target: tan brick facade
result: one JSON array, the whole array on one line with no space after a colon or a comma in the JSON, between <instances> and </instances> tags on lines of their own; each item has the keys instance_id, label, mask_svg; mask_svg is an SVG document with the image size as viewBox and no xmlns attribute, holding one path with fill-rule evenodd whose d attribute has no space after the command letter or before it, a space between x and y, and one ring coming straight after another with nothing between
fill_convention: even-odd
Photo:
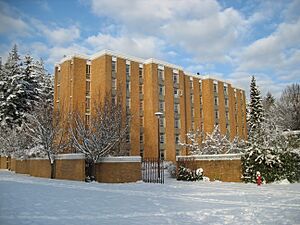
<instances>
[{"instance_id":1,"label":"tan brick facade","mask_svg":"<svg viewBox=\"0 0 300 225\"><path fill-rule=\"evenodd\" d=\"M64 113L71 112L76 108L84 115L88 117L93 111L93 102L101 102L106 93L114 94L117 90L122 93L122 103L125 108L129 108L131 113L130 134L130 141L126 146L130 148L130 155L135 156L140 154L145 157L157 157L158 151L158 140L160 140L160 155L167 160L175 161L175 157L180 154L184 155L188 154L185 149L179 149L178 138L185 142L187 132L192 129L201 129L203 133L212 132L215 125L219 125L222 133L227 135L232 140L236 136L247 139L246 122L246 112L245 91L233 87L229 83L209 77L186 73L181 67L154 59L144 60L105 50L90 57L76 56L63 59L55 68L55 109L62 108ZM160 127L160 134L158 134L158 121L154 113L162 110L164 114ZM87 111L86 99L90 99L90 109ZM89 79L85 71L88 65L90 69ZM87 80L89 84L89 96L87 96ZM175 108L179 109L175 112Z\"/></svg>"}]
</instances>

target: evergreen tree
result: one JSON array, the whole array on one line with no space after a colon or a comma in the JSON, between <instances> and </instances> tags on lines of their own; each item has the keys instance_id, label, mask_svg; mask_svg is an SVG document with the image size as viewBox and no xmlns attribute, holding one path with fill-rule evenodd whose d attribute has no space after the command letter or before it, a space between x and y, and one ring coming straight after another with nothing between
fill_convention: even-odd
<instances>
[{"instance_id":1,"label":"evergreen tree","mask_svg":"<svg viewBox=\"0 0 300 225\"><path fill-rule=\"evenodd\" d=\"M42 60L36 60L34 64L34 74L37 80L38 84L38 95L39 101L41 101L45 102L53 107L53 95L54 97L53 77L47 73L44 67L44 64Z\"/></svg>"},{"instance_id":2,"label":"evergreen tree","mask_svg":"<svg viewBox=\"0 0 300 225\"><path fill-rule=\"evenodd\" d=\"M275 106L275 97L269 92L267 92L267 93L263 100L263 106L266 113L272 108Z\"/></svg>"},{"instance_id":3,"label":"evergreen tree","mask_svg":"<svg viewBox=\"0 0 300 225\"><path fill-rule=\"evenodd\" d=\"M2 72L1 91L2 89L1 98L0 112L1 126L7 126L11 128L16 125L21 127L22 121L22 116L23 116L21 108L22 107L21 103L21 99L24 93L22 81L20 78L22 77L22 64L17 50L17 46L15 44L9 55L7 61L3 67Z\"/></svg>"},{"instance_id":4,"label":"evergreen tree","mask_svg":"<svg viewBox=\"0 0 300 225\"><path fill-rule=\"evenodd\" d=\"M249 135L249 139L251 142L253 138L254 139L253 141L258 137L261 135L260 132L261 125L264 120L264 111L262 103L262 99L260 93L260 92L256 84L256 81L254 76L252 76L252 78L250 86L250 102L248 106L248 119Z\"/></svg>"}]
</instances>

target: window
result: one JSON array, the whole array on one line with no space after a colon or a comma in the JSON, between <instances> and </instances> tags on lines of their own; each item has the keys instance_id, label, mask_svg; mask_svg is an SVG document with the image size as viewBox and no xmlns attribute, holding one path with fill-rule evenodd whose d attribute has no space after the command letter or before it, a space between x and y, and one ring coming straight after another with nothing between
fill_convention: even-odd
<instances>
[{"instance_id":1,"label":"window","mask_svg":"<svg viewBox=\"0 0 300 225\"><path fill-rule=\"evenodd\" d=\"M126 82L126 91L130 92L131 88L131 86L130 82Z\"/></svg>"},{"instance_id":2,"label":"window","mask_svg":"<svg viewBox=\"0 0 300 225\"><path fill-rule=\"evenodd\" d=\"M219 92L217 90L217 84L215 82L213 85L213 89L215 93Z\"/></svg>"},{"instance_id":3,"label":"window","mask_svg":"<svg viewBox=\"0 0 300 225\"><path fill-rule=\"evenodd\" d=\"M227 120L229 120L229 112L227 111L226 110L225 115Z\"/></svg>"},{"instance_id":4,"label":"window","mask_svg":"<svg viewBox=\"0 0 300 225\"><path fill-rule=\"evenodd\" d=\"M164 87L165 86L160 85L159 88L159 95L164 95L165 94Z\"/></svg>"},{"instance_id":5,"label":"window","mask_svg":"<svg viewBox=\"0 0 300 225\"><path fill-rule=\"evenodd\" d=\"M175 143L178 144L179 144L180 139L178 134L176 134L175 137Z\"/></svg>"},{"instance_id":6,"label":"window","mask_svg":"<svg viewBox=\"0 0 300 225\"><path fill-rule=\"evenodd\" d=\"M57 86L57 100L61 99L60 98L60 86Z\"/></svg>"},{"instance_id":7,"label":"window","mask_svg":"<svg viewBox=\"0 0 300 225\"><path fill-rule=\"evenodd\" d=\"M224 94L227 95L228 93L228 87L226 86L224 86Z\"/></svg>"},{"instance_id":8,"label":"window","mask_svg":"<svg viewBox=\"0 0 300 225\"><path fill-rule=\"evenodd\" d=\"M214 97L214 105L217 106L218 106L218 97Z\"/></svg>"},{"instance_id":9,"label":"window","mask_svg":"<svg viewBox=\"0 0 300 225\"><path fill-rule=\"evenodd\" d=\"M143 111L144 109L144 102L142 101L140 101L140 111Z\"/></svg>"},{"instance_id":10,"label":"window","mask_svg":"<svg viewBox=\"0 0 300 225\"><path fill-rule=\"evenodd\" d=\"M202 91L202 83L200 79L199 84L199 93L203 92Z\"/></svg>"},{"instance_id":11,"label":"window","mask_svg":"<svg viewBox=\"0 0 300 225\"><path fill-rule=\"evenodd\" d=\"M143 143L144 141L144 135L142 134L140 134L140 143Z\"/></svg>"},{"instance_id":12,"label":"window","mask_svg":"<svg viewBox=\"0 0 300 225\"><path fill-rule=\"evenodd\" d=\"M139 68L139 78L142 79L143 77L143 68Z\"/></svg>"},{"instance_id":13,"label":"window","mask_svg":"<svg viewBox=\"0 0 300 225\"><path fill-rule=\"evenodd\" d=\"M173 82L174 84L178 84L179 82L179 75L174 73L173 76Z\"/></svg>"},{"instance_id":14,"label":"window","mask_svg":"<svg viewBox=\"0 0 300 225\"><path fill-rule=\"evenodd\" d=\"M219 111L217 110L215 110L215 119L219 119Z\"/></svg>"},{"instance_id":15,"label":"window","mask_svg":"<svg viewBox=\"0 0 300 225\"><path fill-rule=\"evenodd\" d=\"M191 126L192 129L195 129L194 122L195 121L192 121Z\"/></svg>"},{"instance_id":16,"label":"window","mask_svg":"<svg viewBox=\"0 0 300 225\"><path fill-rule=\"evenodd\" d=\"M90 74L91 69L90 71L90 65L86 65L86 74Z\"/></svg>"},{"instance_id":17,"label":"window","mask_svg":"<svg viewBox=\"0 0 300 225\"><path fill-rule=\"evenodd\" d=\"M90 115L87 115L86 113L85 118L85 125L88 126L90 125Z\"/></svg>"},{"instance_id":18,"label":"window","mask_svg":"<svg viewBox=\"0 0 300 225\"><path fill-rule=\"evenodd\" d=\"M143 127L144 125L144 117L140 117L140 126Z\"/></svg>"},{"instance_id":19,"label":"window","mask_svg":"<svg viewBox=\"0 0 300 225\"><path fill-rule=\"evenodd\" d=\"M161 127L165 127L165 118L163 117L159 119L160 128Z\"/></svg>"},{"instance_id":20,"label":"window","mask_svg":"<svg viewBox=\"0 0 300 225\"><path fill-rule=\"evenodd\" d=\"M179 90L178 89L174 89L174 97L177 98L179 97Z\"/></svg>"},{"instance_id":21,"label":"window","mask_svg":"<svg viewBox=\"0 0 300 225\"><path fill-rule=\"evenodd\" d=\"M179 130L180 126L180 120L179 119L175 119L175 128L178 128Z\"/></svg>"},{"instance_id":22,"label":"window","mask_svg":"<svg viewBox=\"0 0 300 225\"><path fill-rule=\"evenodd\" d=\"M160 81L164 81L164 71L160 69L158 69L158 77Z\"/></svg>"},{"instance_id":23,"label":"window","mask_svg":"<svg viewBox=\"0 0 300 225\"><path fill-rule=\"evenodd\" d=\"M117 99L114 95L112 98L112 103L114 104L118 103L117 102L116 103Z\"/></svg>"},{"instance_id":24,"label":"window","mask_svg":"<svg viewBox=\"0 0 300 225\"><path fill-rule=\"evenodd\" d=\"M126 64L126 77L129 78L130 76L130 64Z\"/></svg>"},{"instance_id":25,"label":"window","mask_svg":"<svg viewBox=\"0 0 300 225\"><path fill-rule=\"evenodd\" d=\"M191 94L191 102L193 105L194 101L194 96L195 95Z\"/></svg>"},{"instance_id":26,"label":"window","mask_svg":"<svg viewBox=\"0 0 300 225\"><path fill-rule=\"evenodd\" d=\"M143 94L143 85L139 85L139 94Z\"/></svg>"},{"instance_id":27,"label":"window","mask_svg":"<svg viewBox=\"0 0 300 225\"><path fill-rule=\"evenodd\" d=\"M86 112L90 112L90 98L86 98L86 103L85 101L86 105Z\"/></svg>"},{"instance_id":28,"label":"window","mask_svg":"<svg viewBox=\"0 0 300 225\"><path fill-rule=\"evenodd\" d=\"M116 61L112 61L112 72L117 72L117 70Z\"/></svg>"},{"instance_id":29,"label":"window","mask_svg":"<svg viewBox=\"0 0 300 225\"><path fill-rule=\"evenodd\" d=\"M195 116L195 111L193 107L191 110L191 114L194 119Z\"/></svg>"},{"instance_id":30,"label":"window","mask_svg":"<svg viewBox=\"0 0 300 225\"><path fill-rule=\"evenodd\" d=\"M165 135L164 134L160 134L160 143L163 144L165 143Z\"/></svg>"},{"instance_id":31,"label":"window","mask_svg":"<svg viewBox=\"0 0 300 225\"><path fill-rule=\"evenodd\" d=\"M165 103L161 101L159 103L159 110L160 112L164 112L165 110Z\"/></svg>"},{"instance_id":32,"label":"window","mask_svg":"<svg viewBox=\"0 0 300 225\"><path fill-rule=\"evenodd\" d=\"M126 108L129 109L130 109L130 98L126 98Z\"/></svg>"},{"instance_id":33,"label":"window","mask_svg":"<svg viewBox=\"0 0 300 225\"><path fill-rule=\"evenodd\" d=\"M225 98L225 106L228 107L228 98Z\"/></svg>"},{"instance_id":34,"label":"window","mask_svg":"<svg viewBox=\"0 0 300 225\"><path fill-rule=\"evenodd\" d=\"M178 103L175 103L174 106L174 112L178 114L180 113L180 107Z\"/></svg>"},{"instance_id":35,"label":"window","mask_svg":"<svg viewBox=\"0 0 300 225\"><path fill-rule=\"evenodd\" d=\"M86 96L90 96L90 81L86 81Z\"/></svg>"},{"instance_id":36,"label":"window","mask_svg":"<svg viewBox=\"0 0 300 225\"><path fill-rule=\"evenodd\" d=\"M192 90L193 86L193 77L190 77L190 87Z\"/></svg>"},{"instance_id":37,"label":"window","mask_svg":"<svg viewBox=\"0 0 300 225\"><path fill-rule=\"evenodd\" d=\"M116 78L112 78L112 88L114 91L117 87L117 79Z\"/></svg>"}]
</instances>

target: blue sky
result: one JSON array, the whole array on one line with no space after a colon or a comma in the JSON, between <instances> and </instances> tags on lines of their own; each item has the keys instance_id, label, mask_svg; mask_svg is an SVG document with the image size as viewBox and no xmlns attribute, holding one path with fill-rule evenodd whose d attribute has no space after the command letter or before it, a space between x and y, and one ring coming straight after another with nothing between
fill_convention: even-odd
<instances>
[{"instance_id":1,"label":"blue sky","mask_svg":"<svg viewBox=\"0 0 300 225\"><path fill-rule=\"evenodd\" d=\"M105 48L146 59L152 57L182 66L188 71L205 75L213 75L225 80L231 81L235 86L249 90L250 75L255 75L259 86L263 94L270 90L275 96L279 96L281 91L286 85L300 81L300 0L253 0L249 1L241 0L150 0L70 0L64 1L54 0L50 1L42 0L14 0L6 1L0 0L0 55L4 61L13 44L17 43L22 54L29 53L45 61L47 69L52 74L55 62L59 61L63 56L78 53L90 55Z\"/></svg>"}]
</instances>

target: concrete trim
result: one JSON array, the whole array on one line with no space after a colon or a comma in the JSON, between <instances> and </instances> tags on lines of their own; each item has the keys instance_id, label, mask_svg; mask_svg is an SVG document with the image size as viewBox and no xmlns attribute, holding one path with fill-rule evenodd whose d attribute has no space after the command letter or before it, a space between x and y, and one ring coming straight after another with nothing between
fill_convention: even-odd
<instances>
[{"instance_id":1,"label":"concrete trim","mask_svg":"<svg viewBox=\"0 0 300 225\"><path fill-rule=\"evenodd\" d=\"M54 158L57 160L68 160L81 159L85 159L85 154L81 153L74 153L76 154L72 153L74 154L59 154Z\"/></svg>"},{"instance_id":2,"label":"concrete trim","mask_svg":"<svg viewBox=\"0 0 300 225\"><path fill-rule=\"evenodd\" d=\"M47 158L28 158L28 160L50 160Z\"/></svg>"},{"instance_id":3,"label":"concrete trim","mask_svg":"<svg viewBox=\"0 0 300 225\"><path fill-rule=\"evenodd\" d=\"M134 162L132 163L141 162L141 157L139 156L124 156L126 157L122 156L124 157L104 157L98 160L98 163L125 163L125 162L127 163Z\"/></svg>"},{"instance_id":4,"label":"concrete trim","mask_svg":"<svg viewBox=\"0 0 300 225\"><path fill-rule=\"evenodd\" d=\"M207 155L198 155L182 156L178 156L176 157L176 161L179 161L179 159L186 159L193 158L197 161L212 160L240 160L243 155L244 154L238 153L240 154L225 154Z\"/></svg>"}]
</instances>

